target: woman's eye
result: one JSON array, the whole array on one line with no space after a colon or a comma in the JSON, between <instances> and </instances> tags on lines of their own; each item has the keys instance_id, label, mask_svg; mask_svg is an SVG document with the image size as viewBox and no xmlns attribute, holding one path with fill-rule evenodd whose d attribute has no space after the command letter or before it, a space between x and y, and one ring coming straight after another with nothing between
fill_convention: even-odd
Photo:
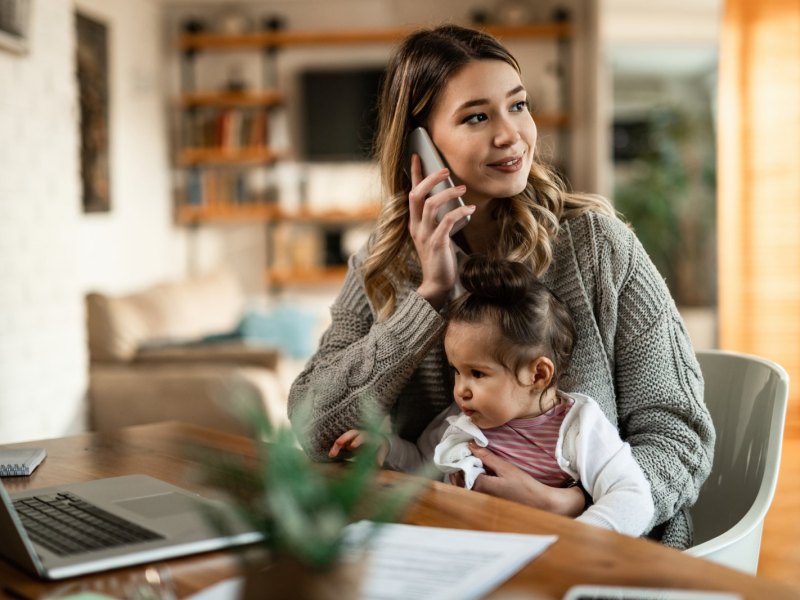
<instances>
[{"instance_id":1,"label":"woman's eye","mask_svg":"<svg viewBox=\"0 0 800 600\"><path fill-rule=\"evenodd\" d=\"M483 121L487 120L487 115L484 113L477 113L467 117L462 121L465 123L472 124L476 124Z\"/></svg>"},{"instance_id":2,"label":"woman's eye","mask_svg":"<svg viewBox=\"0 0 800 600\"><path fill-rule=\"evenodd\" d=\"M520 112L529 110L529 103L527 99L523 100L517 102L512 105L512 112Z\"/></svg>"}]
</instances>

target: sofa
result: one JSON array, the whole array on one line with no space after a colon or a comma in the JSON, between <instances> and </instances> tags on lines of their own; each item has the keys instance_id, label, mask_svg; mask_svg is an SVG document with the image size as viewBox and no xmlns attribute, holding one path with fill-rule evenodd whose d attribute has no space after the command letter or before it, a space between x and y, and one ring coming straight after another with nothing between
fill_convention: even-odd
<instances>
[{"instance_id":1,"label":"sofa","mask_svg":"<svg viewBox=\"0 0 800 600\"><path fill-rule=\"evenodd\" d=\"M242 402L254 402L277 424L286 422L286 391L277 374L282 352L277 347L240 339L236 332L245 312L245 297L232 272L220 270L183 280L158 284L137 293L115 296L94 292L87 294L86 303L90 362L88 399L90 427L96 431L166 420L179 420L230 432L247 433L247 426L235 412Z\"/></svg>"}]
</instances>

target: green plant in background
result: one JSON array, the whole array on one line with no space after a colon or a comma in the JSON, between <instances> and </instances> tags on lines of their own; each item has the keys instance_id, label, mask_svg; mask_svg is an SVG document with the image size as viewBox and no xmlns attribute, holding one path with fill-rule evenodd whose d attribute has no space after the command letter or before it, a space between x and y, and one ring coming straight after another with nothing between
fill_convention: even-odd
<instances>
[{"instance_id":1,"label":"green plant in background","mask_svg":"<svg viewBox=\"0 0 800 600\"><path fill-rule=\"evenodd\" d=\"M313 569L323 570L334 565L348 549L347 526L356 521L367 520L376 524L395 520L426 481L421 478L413 478L402 484L387 486L378 481L379 467L376 460L382 439L378 431L377 419L365 418L368 441L347 465L314 463L299 449L295 432L288 426L274 427L261 409L244 402L243 417L251 428L257 451L255 459L223 453L205 451L203 475L206 483L220 490L229 498L240 518L264 535L263 547L269 551L270 559L290 558ZM225 524L216 520L216 525L224 530Z\"/></svg>"},{"instance_id":2,"label":"green plant in background","mask_svg":"<svg viewBox=\"0 0 800 600\"><path fill-rule=\"evenodd\" d=\"M715 179L713 144L708 149L708 140L712 138L708 114L692 115L679 108L669 107L654 111L649 116L646 150L627 166L622 177L618 177L614 195L615 207L631 225L665 281L678 304L693 306L707 306L714 303L715 293L714 259Z\"/></svg>"}]
</instances>

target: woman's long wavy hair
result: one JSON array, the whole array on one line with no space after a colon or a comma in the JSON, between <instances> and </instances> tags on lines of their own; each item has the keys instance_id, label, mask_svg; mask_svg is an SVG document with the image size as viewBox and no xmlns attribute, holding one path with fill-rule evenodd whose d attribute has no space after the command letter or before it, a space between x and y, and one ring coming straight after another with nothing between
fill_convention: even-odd
<instances>
[{"instance_id":1,"label":"woman's long wavy hair","mask_svg":"<svg viewBox=\"0 0 800 600\"><path fill-rule=\"evenodd\" d=\"M502 60L520 73L518 61L493 37L483 32L453 25L445 25L434 29L420 30L409 35L394 52L387 68L379 101L378 132L375 149L380 164L384 201L363 267L366 292L380 319L385 319L395 311L398 287L411 278L410 265L419 262L409 231L409 213L408 194L411 188L410 168L407 137L416 126L425 126L436 101L451 77L465 65L478 60ZM496 248L496 256L528 264L537 276L546 271L552 259L552 243L562 221L591 210L613 215L615 211L606 199L593 195L568 193L563 182L549 167L534 160L526 188L516 196L497 200L493 213L498 221L500 232Z\"/></svg>"}]
</instances>

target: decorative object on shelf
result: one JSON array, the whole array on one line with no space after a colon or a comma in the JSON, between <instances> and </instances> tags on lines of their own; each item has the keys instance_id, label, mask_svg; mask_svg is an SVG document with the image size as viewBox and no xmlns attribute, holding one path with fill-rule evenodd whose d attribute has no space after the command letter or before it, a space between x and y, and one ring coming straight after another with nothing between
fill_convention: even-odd
<instances>
[{"instance_id":1,"label":"decorative object on shelf","mask_svg":"<svg viewBox=\"0 0 800 600\"><path fill-rule=\"evenodd\" d=\"M535 112L543 112L549 114L556 114L563 105L563 74L559 61L555 60L547 63L533 91L533 108Z\"/></svg>"},{"instance_id":2,"label":"decorative object on shelf","mask_svg":"<svg viewBox=\"0 0 800 600\"><path fill-rule=\"evenodd\" d=\"M251 32L253 25L251 18L243 11L233 7L227 7L219 12L214 20L216 25L215 29L218 33L236 35Z\"/></svg>"},{"instance_id":3,"label":"decorative object on shelf","mask_svg":"<svg viewBox=\"0 0 800 600\"><path fill-rule=\"evenodd\" d=\"M31 4L31 0L0 0L0 49L5 49L15 53L23 54L29 50L29 31Z\"/></svg>"},{"instance_id":4,"label":"decorative object on shelf","mask_svg":"<svg viewBox=\"0 0 800 600\"><path fill-rule=\"evenodd\" d=\"M87 213L100 212L109 212L111 207L109 163L109 94L108 71L108 36L106 24L80 13L76 13L76 56L80 115L81 150L80 155L83 211Z\"/></svg>"},{"instance_id":5,"label":"decorative object on shelf","mask_svg":"<svg viewBox=\"0 0 800 600\"><path fill-rule=\"evenodd\" d=\"M205 21L195 17L185 19L182 23L181 26L182 31L189 34L198 34L202 33L206 31L206 25Z\"/></svg>"},{"instance_id":6,"label":"decorative object on shelf","mask_svg":"<svg viewBox=\"0 0 800 600\"><path fill-rule=\"evenodd\" d=\"M237 62L229 65L227 78L225 86L225 91L237 93L241 93L247 90L249 86L243 73L243 68L241 64Z\"/></svg>"},{"instance_id":7,"label":"decorative object on shelf","mask_svg":"<svg viewBox=\"0 0 800 600\"><path fill-rule=\"evenodd\" d=\"M486 9L481 8L473 10L470 14L470 21L473 25L480 26L484 26L490 23L490 18L489 13Z\"/></svg>"},{"instance_id":8,"label":"decorative object on shelf","mask_svg":"<svg viewBox=\"0 0 800 600\"><path fill-rule=\"evenodd\" d=\"M533 15L532 8L529 2L525 0L499 0L496 5L494 11L495 21L500 24L505 25L519 25L531 23Z\"/></svg>"},{"instance_id":9,"label":"decorative object on shelf","mask_svg":"<svg viewBox=\"0 0 800 600\"><path fill-rule=\"evenodd\" d=\"M570 21L570 12L568 8L562 6L558 6L552 10L552 18L553 22L560 23L566 23Z\"/></svg>"},{"instance_id":10,"label":"decorative object on shelf","mask_svg":"<svg viewBox=\"0 0 800 600\"><path fill-rule=\"evenodd\" d=\"M286 599L301 598L330 599L357 598L364 572L363 549L381 522L393 521L422 487L426 479L416 478L402 484L388 486L382 483L377 458L383 439L379 432L380 419L364 415L367 441L346 466L314 463L297 447L297 436L302 436L305 429L302 415L297 416L294 428L288 426L274 427L266 415L242 394L236 404L243 421L250 426L256 450L255 459L198 448L205 481L226 495L236 508L238 515L265 535L259 553L242 554L245 574L244 598L264 598L268 589L269 598ZM372 523L366 537L354 537L348 528L350 524L365 519ZM213 523L224 531L226 526L218 514L210 514Z\"/></svg>"},{"instance_id":11,"label":"decorative object on shelf","mask_svg":"<svg viewBox=\"0 0 800 600\"><path fill-rule=\"evenodd\" d=\"M266 17L262 20L262 26L263 30L272 32L276 32L284 30L287 28L287 23L286 18L282 16L277 14L273 14Z\"/></svg>"}]
</instances>

